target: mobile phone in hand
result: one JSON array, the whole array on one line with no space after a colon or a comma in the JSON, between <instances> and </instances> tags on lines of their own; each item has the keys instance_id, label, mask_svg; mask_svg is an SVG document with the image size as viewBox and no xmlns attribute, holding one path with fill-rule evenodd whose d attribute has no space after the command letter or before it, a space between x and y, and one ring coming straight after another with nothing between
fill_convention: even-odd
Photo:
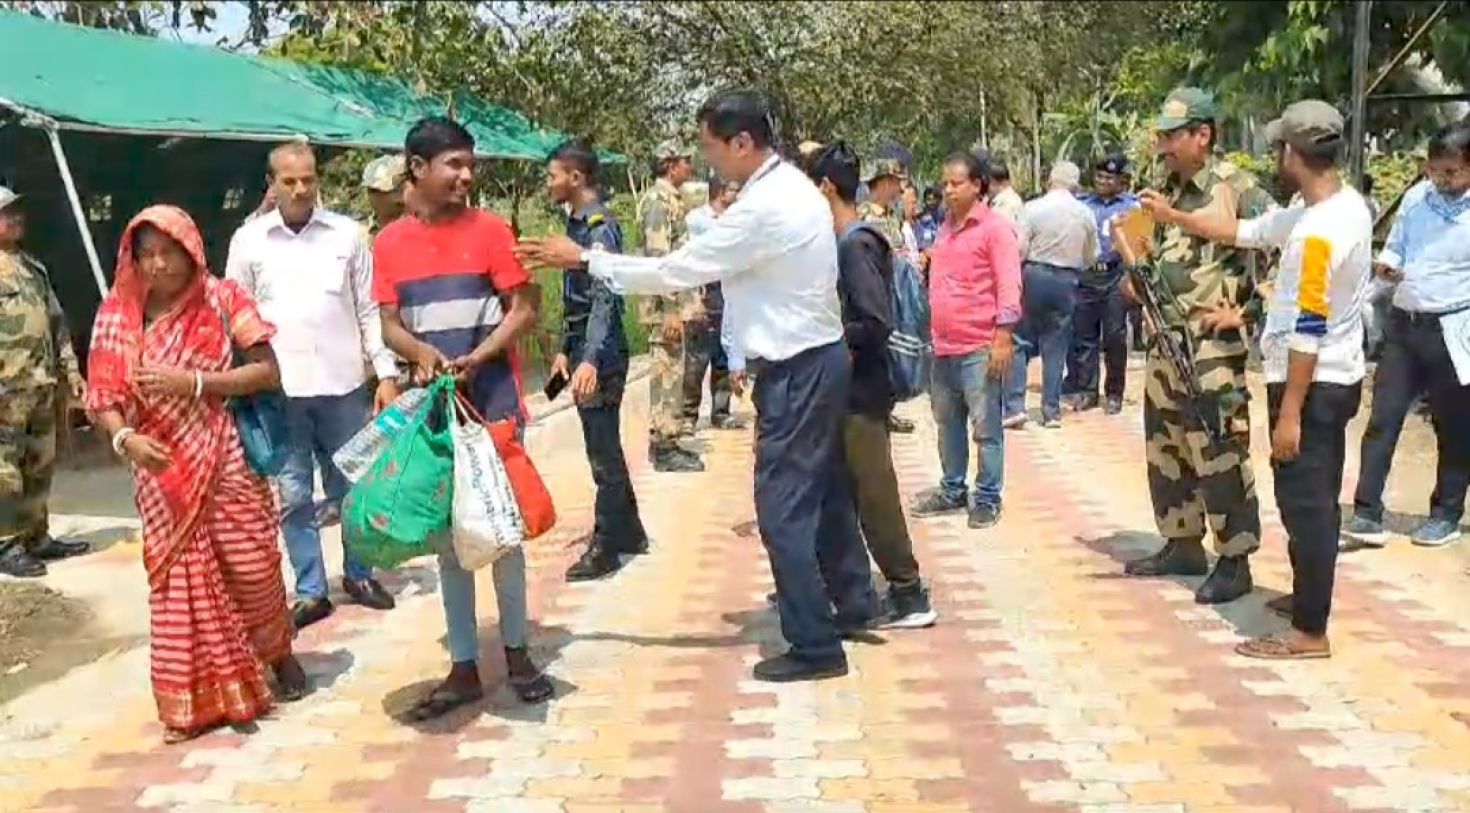
<instances>
[{"instance_id":1,"label":"mobile phone in hand","mask_svg":"<svg viewBox=\"0 0 1470 813\"><path fill-rule=\"evenodd\" d=\"M569 382L569 378L563 373L559 371L549 378L543 390L548 402L555 400L567 386Z\"/></svg>"}]
</instances>

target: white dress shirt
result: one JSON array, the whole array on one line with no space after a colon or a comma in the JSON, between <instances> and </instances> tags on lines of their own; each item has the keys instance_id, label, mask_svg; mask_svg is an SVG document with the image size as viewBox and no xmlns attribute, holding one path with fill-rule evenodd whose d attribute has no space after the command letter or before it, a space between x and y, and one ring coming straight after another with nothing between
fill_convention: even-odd
<instances>
[{"instance_id":1,"label":"white dress shirt","mask_svg":"<svg viewBox=\"0 0 1470 813\"><path fill-rule=\"evenodd\" d=\"M278 210L269 212L239 228L231 240L225 276L240 283L255 299L262 317L277 329L271 344L279 362L283 391L290 397L342 396L359 388L369 379L365 355L380 379L396 376L395 356L384 346L378 308L371 295L373 262L360 225L348 217L317 208L299 233L287 228Z\"/></svg>"},{"instance_id":2,"label":"white dress shirt","mask_svg":"<svg viewBox=\"0 0 1470 813\"><path fill-rule=\"evenodd\" d=\"M723 318L732 348L741 356L773 362L785 361L807 350L841 341L844 335L837 289L838 269L836 243L830 206L803 172L772 155L742 188L735 202L720 215L709 228L667 256L651 258L592 252L588 270L623 293L652 295L692 288L721 280L726 304Z\"/></svg>"},{"instance_id":3,"label":"white dress shirt","mask_svg":"<svg viewBox=\"0 0 1470 813\"><path fill-rule=\"evenodd\" d=\"M1026 204L1020 219L1020 240L1023 260L1081 271L1093 265L1098 257L1097 225L1091 210L1066 189L1053 189L1045 195Z\"/></svg>"}]
</instances>

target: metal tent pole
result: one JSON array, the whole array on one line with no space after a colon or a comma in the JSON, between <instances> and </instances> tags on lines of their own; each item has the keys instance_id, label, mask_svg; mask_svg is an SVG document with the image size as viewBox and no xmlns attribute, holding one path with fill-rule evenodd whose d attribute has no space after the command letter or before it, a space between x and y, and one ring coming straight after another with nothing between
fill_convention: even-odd
<instances>
[{"instance_id":1,"label":"metal tent pole","mask_svg":"<svg viewBox=\"0 0 1470 813\"><path fill-rule=\"evenodd\" d=\"M70 203L100 296L105 299L108 292L108 286L88 224L87 216L81 204L70 167L60 140L57 128L53 126L45 126L45 130Z\"/></svg>"},{"instance_id":2,"label":"metal tent pole","mask_svg":"<svg viewBox=\"0 0 1470 813\"><path fill-rule=\"evenodd\" d=\"M1353 47L1352 78L1352 110L1350 116L1350 140L1349 163L1350 181L1355 188L1361 189L1364 169L1365 137L1365 124L1367 101L1368 65L1372 3L1368 0L1363 0L1356 5L1356 17Z\"/></svg>"}]
</instances>

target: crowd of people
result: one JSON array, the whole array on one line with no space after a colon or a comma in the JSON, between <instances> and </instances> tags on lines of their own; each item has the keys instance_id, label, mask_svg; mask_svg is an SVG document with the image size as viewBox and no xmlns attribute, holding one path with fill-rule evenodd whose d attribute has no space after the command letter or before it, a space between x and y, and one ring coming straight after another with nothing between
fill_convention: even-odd
<instances>
[{"instance_id":1,"label":"crowd of people","mask_svg":"<svg viewBox=\"0 0 1470 813\"><path fill-rule=\"evenodd\" d=\"M1371 210L1338 169L1345 153L1342 115L1322 101L1294 103L1266 128L1289 205L1280 207L1252 175L1216 157L1220 109L1211 93L1187 87L1170 94L1155 125L1167 185L1132 195L1127 159L1111 154L1092 166L1092 193L1079 197L1082 171L1067 161L1051 167L1046 194L1023 202L1003 164L980 151L951 154L922 198L898 160L863 161L841 140L783 155L763 97L747 90L718 93L699 109L700 151L714 172L706 204L689 208L679 188L693 176L693 150L673 140L657 149L657 181L638 203L641 256L625 253L624 231L605 201L596 151L568 142L547 159L546 194L565 214L565 236L518 239L502 217L471 205L474 139L450 118L424 118L407 133L403 154L374 160L362 177L375 216L367 226L321 207L315 154L305 144L286 143L269 154L270 199L235 233L222 279L209 274L198 227L178 208L154 205L135 216L122 237L112 291L98 310L85 385L45 269L18 249L24 230L14 194L0 188L0 381L7 396L0 408L0 570L19 577L44 574L44 562L86 550L49 537L45 510L59 401L77 400L133 471L150 593L153 689L168 741L185 740L223 722L245 722L308 691L308 678L292 654L292 634L332 613L319 533L349 489L331 454L404 390L450 372L484 420L526 419L515 342L537 323L539 295L528 268L562 268L563 325L546 395L572 394L596 494L592 535L567 580L603 579L651 548L621 440L621 409L630 367L624 296L639 295L651 337L649 462L656 472L698 473L704 464L685 441L696 429L707 371L714 429L740 429L730 399L749 387L756 411L754 499L786 651L753 667L762 681L817 680L847 673L844 640L938 623L908 521L961 513L975 530L1001 523L1006 428L1024 428L1027 361L1042 360L1041 426L1061 427L1063 408L1122 410L1130 315L1145 283L1167 294L1144 334L1177 336L1189 351L1190 370L1149 349L1143 387L1148 483L1163 547L1125 567L1132 577L1205 576L1195 598L1206 605L1236 600L1254 589L1248 558L1260 546L1261 524L1251 459L1246 360L1255 333L1264 365L1276 498L1289 539L1294 591L1270 606L1292 620L1289 629L1240 644L1241 654L1265 658L1326 657L1348 423L1360 405L1367 303L1394 285L1353 516L1341 538L1382 545L1382 490L1398 433L1413 400L1427 395L1441 453L1430 521L1413 533L1417 544L1443 545L1458 535L1470 466L1470 124L1453 124L1430 141L1425 178L1404 196L1385 249L1373 259ZM891 434L914 428L894 415L895 279L906 263L923 275L932 359L926 388L936 428L940 481L905 506L892 460ZM451 670L408 714L428 720L483 698L474 578L447 549L437 557ZM554 687L529 656L525 558L518 549L492 565L509 684L527 704L549 700ZM275 488L252 468L228 400L273 390L284 393L291 443ZM353 603L388 612L395 598L346 547L342 591ZM1140 206L1157 224L1151 239L1133 246L1119 221ZM295 574L295 602L288 605L278 535ZM1210 531L1219 557L1211 567L1203 544ZM312 500L318 472L328 501ZM870 560L888 587L880 598Z\"/></svg>"}]
</instances>

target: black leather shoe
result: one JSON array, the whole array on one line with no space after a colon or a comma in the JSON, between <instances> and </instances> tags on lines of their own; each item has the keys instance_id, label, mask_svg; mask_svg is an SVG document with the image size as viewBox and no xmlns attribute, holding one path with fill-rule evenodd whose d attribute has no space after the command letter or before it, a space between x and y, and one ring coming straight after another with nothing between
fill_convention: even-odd
<instances>
[{"instance_id":1,"label":"black leather shoe","mask_svg":"<svg viewBox=\"0 0 1470 813\"><path fill-rule=\"evenodd\" d=\"M37 559L17 544L0 556L0 573L18 578L37 578L47 575L47 570L45 563Z\"/></svg>"},{"instance_id":2,"label":"black leather shoe","mask_svg":"<svg viewBox=\"0 0 1470 813\"><path fill-rule=\"evenodd\" d=\"M300 600L292 607L292 618L295 629L299 631L330 616L335 611L329 599L322 598L311 600Z\"/></svg>"},{"instance_id":3,"label":"black leather shoe","mask_svg":"<svg viewBox=\"0 0 1470 813\"><path fill-rule=\"evenodd\" d=\"M580 558L566 572L566 580L570 582L588 581L603 578L620 570L623 565L619 554L608 549L598 542L594 541L586 549Z\"/></svg>"},{"instance_id":4,"label":"black leather shoe","mask_svg":"<svg viewBox=\"0 0 1470 813\"><path fill-rule=\"evenodd\" d=\"M1150 577L1169 576L1203 576L1209 571L1208 561L1202 544L1198 542L1182 542L1170 539L1159 551L1148 557L1131 561L1125 565L1125 573L1130 576Z\"/></svg>"},{"instance_id":5,"label":"black leather shoe","mask_svg":"<svg viewBox=\"0 0 1470 813\"><path fill-rule=\"evenodd\" d=\"M1123 406L1123 400L1119 397L1109 397L1106 402L1104 413L1107 415L1116 415L1121 413Z\"/></svg>"},{"instance_id":6,"label":"black leather shoe","mask_svg":"<svg viewBox=\"0 0 1470 813\"><path fill-rule=\"evenodd\" d=\"M1209 576L1196 592L1195 599L1198 604L1218 604L1233 601L1253 591L1253 582L1248 560L1246 556L1219 557Z\"/></svg>"},{"instance_id":7,"label":"black leather shoe","mask_svg":"<svg viewBox=\"0 0 1470 813\"><path fill-rule=\"evenodd\" d=\"M756 664L753 669L753 675L758 680L766 682L789 682L822 680L844 676L849 671L845 657L829 662L815 662L797 658L787 654L778 656L766 659Z\"/></svg>"},{"instance_id":8,"label":"black leather shoe","mask_svg":"<svg viewBox=\"0 0 1470 813\"><path fill-rule=\"evenodd\" d=\"M394 598L376 579L370 578L356 581L344 578L342 582L343 589L353 601L360 605L376 610L391 610L397 605Z\"/></svg>"},{"instance_id":9,"label":"black leather shoe","mask_svg":"<svg viewBox=\"0 0 1470 813\"><path fill-rule=\"evenodd\" d=\"M913 422L890 414L887 421L888 430L893 433L898 434L912 434L915 430L915 425Z\"/></svg>"},{"instance_id":10,"label":"black leather shoe","mask_svg":"<svg viewBox=\"0 0 1470 813\"><path fill-rule=\"evenodd\" d=\"M51 537L47 537L30 548L29 552L32 557L43 561L53 561L81 555L90 552L92 546L85 542L67 541L59 540Z\"/></svg>"},{"instance_id":11,"label":"black leather shoe","mask_svg":"<svg viewBox=\"0 0 1470 813\"><path fill-rule=\"evenodd\" d=\"M675 445L651 446L650 457L655 471L667 473L695 473L704 471L705 467L698 456Z\"/></svg>"}]
</instances>

